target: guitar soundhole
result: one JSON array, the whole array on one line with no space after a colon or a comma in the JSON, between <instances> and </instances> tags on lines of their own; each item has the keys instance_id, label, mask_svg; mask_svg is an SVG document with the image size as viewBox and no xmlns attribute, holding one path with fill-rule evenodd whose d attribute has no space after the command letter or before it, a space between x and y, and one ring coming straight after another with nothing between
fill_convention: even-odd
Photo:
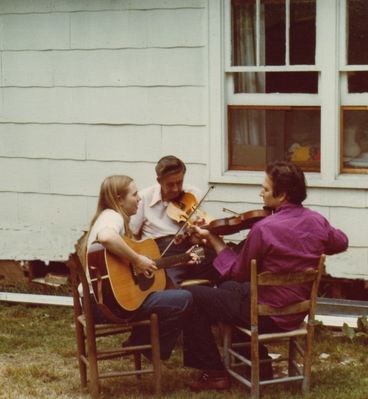
<instances>
[{"instance_id":1,"label":"guitar soundhole","mask_svg":"<svg viewBox=\"0 0 368 399\"><path fill-rule=\"evenodd\" d=\"M146 275L139 273L141 274L139 274L135 276L137 283L139 287L142 291L148 290L153 284L155 280L153 276L149 278L145 276Z\"/></svg>"}]
</instances>

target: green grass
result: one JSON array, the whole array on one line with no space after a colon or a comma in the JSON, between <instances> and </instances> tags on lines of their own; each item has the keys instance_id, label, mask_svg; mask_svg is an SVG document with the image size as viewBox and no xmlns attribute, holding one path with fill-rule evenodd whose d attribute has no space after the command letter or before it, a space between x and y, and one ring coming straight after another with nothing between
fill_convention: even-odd
<instances>
[{"instance_id":1,"label":"green grass","mask_svg":"<svg viewBox=\"0 0 368 399\"><path fill-rule=\"evenodd\" d=\"M89 398L87 394L81 395L79 385L79 371L75 355L76 347L73 325L73 309L67 307L20 305L0 303L0 399L36 398L40 399ZM368 341L363 338L352 342L342 335L324 328L319 328L315 338L311 393L302 397L299 384L269 386L261 390L263 399L302 399L368 399ZM177 347L170 360L163 363L163 393L160 398L182 399L187 398L197 399L214 398L249 398L249 390L234 381L232 389L225 393L210 392L192 393L185 386L185 380L196 372L182 367L181 348ZM144 376L141 384L133 377L104 380L101 398L121 399L126 398L153 398L153 383L151 376ZM127 367L128 359L116 364L110 367ZM321 352L330 355L327 359L320 358Z\"/></svg>"}]
</instances>

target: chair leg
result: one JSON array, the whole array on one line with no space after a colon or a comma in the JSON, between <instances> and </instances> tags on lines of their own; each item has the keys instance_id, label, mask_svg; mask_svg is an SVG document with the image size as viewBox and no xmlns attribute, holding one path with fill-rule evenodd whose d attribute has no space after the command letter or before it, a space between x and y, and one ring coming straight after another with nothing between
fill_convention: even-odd
<instances>
[{"instance_id":1,"label":"chair leg","mask_svg":"<svg viewBox=\"0 0 368 399\"><path fill-rule=\"evenodd\" d=\"M87 369L86 364L82 361L82 357L86 358L85 339L83 328L78 321L75 323L76 331L77 347L79 368L81 384L81 388L84 389L87 387Z\"/></svg>"},{"instance_id":2,"label":"chair leg","mask_svg":"<svg viewBox=\"0 0 368 399\"><path fill-rule=\"evenodd\" d=\"M289 339L289 344L288 363L288 376L295 376L296 374L294 361L296 361L296 352L297 354L296 347L295 338L293 337Z\"/></svg>"},{"instance_id":3,"label":"chair leg","mask_svg":"<svg viewBox=\"0 0 368 399\"><path fill-rule=\"evenodd\" d=\"M137 353L134 353L134 358L135 370L141 370L142 368L141 354ZM136 376L137 380L140 380L141 378L141 374L137 374Z\"/></svg>"},{"instance_id":4,"label":"chair leg","mask_svg":"<svg viewBox=\"0 0 368 399\"><path fill-rule=\"evenodd\" d=\"M96 340L94 332L90 331L89 334L87 331L87 347L88 355L89 377L89 388L92 399L99 399L99 377L97 361L97 353ZM87 328L88 330L88 325Z\"/></svg>"},{"instance_id":5,"label":"chair leg","mask_svg":"<svg viewBox=\"0 0 368 399\"><path fill-rule=\"evenodd\" d=\"M161 391L161 369L160 350L159 333L158 318L156 314L152 314L150 318L151 322L150 327L151 340L152 350L152 363L154 371L155 385L155 391L156 395L160 395Z\"/></svg>"},{"instance_id":6,"label":"chair leg","mask_svg":"<svg viewBox=\"0 0 368 399\"><path fill-rule=\"evenodd\" d=\"M90 374L89 389L92 399L98 399L99 397L99 382L98 375L97 362L95 361L90 358L89 362L90 370Z\"/></svg>"},{"instance_id":7,"label":"chair leg","mask_svg":"<svg viewBox=\"0 0 368 399\"><path fill-rule=\"evenodd\" d=\"M307 334L306 338L306 342L304 354L304 364L303 371L304 377L302 385L302 390L303 394L308 393L310 389L311 371L311 361L312 347L313 335L313 331Z\"/></svg>"},{"instance_id":8,"label":"chair leg","mask_svg":"<svg viewBox=\"0 0 368 399\"><path fill-rule=\"evenodd\" d=\"M98 399L99 397L99 381L98 368L97 364L96 351L94 354L90 353L89 354L89 384L89 388L91 396L94 399Z\"/></svg>"},{"instance_id":9,"label":"chair leg","mask_svg":"<svg viewBox=\"0 0 368 399\"><path fill-rule=\"evenodd\" d=\"M254 399L259 399L260 391L259 381L260 373L259 350L259 345L257 337L258 332L255 332L255 336L254 336L252 331L251 344L251 398Z\"/></svg>"},{"instance_id":10,"label":"chair leg","mask_svg":"<svg viewBox=\"0 0 368 399\"><path fill-rule=\"evenodd\" d=\"M232 329L229 325L224 325L223 332L223 351L224 363L225 367L227 370L231 368L231 362L229 350L231 348L232 344Z\"/></svg>"},{"instance_id":11,"label":"chair leg","mask_svg":"<svg viewBox=\"0 0 368 399\"><path fill-rule=\"evenodd\" d=\"M302 393L305 394L309 392L310 388L311 370L311 364L307 354L307 357L305 357L304 366L304 378L302 384Z\"/></svg>"},{"instance_id":12,"label":"chair leg","mask_svg":"<svg viewBox=\"0 0 368 399\"><path fill-rule=\"evenodd\" d=\"M86 364L82 361L82 357L86 358L86 338L85 333L83 327L77 318L82 314L82 308L80 300L79 294L76 288L78 284L78 280L75 268L75 266L71 268L71 275L73 291L73 307L74 313L75 331L77 343L77 347L79 368L81 384L81 388L84 389L87 387L87 368Z\"/></svg>"}]
</instances>

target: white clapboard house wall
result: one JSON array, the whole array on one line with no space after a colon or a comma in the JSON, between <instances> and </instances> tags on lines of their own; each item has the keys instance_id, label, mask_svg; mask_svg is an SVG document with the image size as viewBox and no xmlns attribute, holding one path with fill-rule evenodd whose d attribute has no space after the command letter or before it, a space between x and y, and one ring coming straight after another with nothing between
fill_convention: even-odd
<instances>
[{"instance_id":1,"label":"white clapboard house wall","mask_svg":"<svg viewBox=\"0 0 368 399\"><path fill-rule=\"evenodd\" d=\"M154 165L161 156L174 153L188 165L187 182L198 186L205 192L209 184L215 185L203 207L214 217L230 216L222 212L223 206L239 212L260 208L259 188L264 174L227 170L226 107L226 64L227 50L226 12L229 2L217 0L33 0L0 1L0 256L4 260L20 260L65 261L74 249L74 244L86 229L95 210L99 186L104 177L111 174L126 174L133 177L141 189L155 182ZM368 175L347 177L344 182L337 183L337 157L339 153L336 114L329 122L328 110L321 130L331 130L331 135L322 134L322 176L319 180L308 174L309 194L305 204L325 215L332 224L346 231L350 240L349 250L345 253L328 259L328 272L337 277L368 279ZM325 0L337 15L337 0ZM324 10L318 0L319 12L329 14L328 6ZM234 238L239 239L245 236L244 232ZM321 102L327 101L321 94ZM334 84L326 80L325 85Z\"/></svg>"}]
</instances>

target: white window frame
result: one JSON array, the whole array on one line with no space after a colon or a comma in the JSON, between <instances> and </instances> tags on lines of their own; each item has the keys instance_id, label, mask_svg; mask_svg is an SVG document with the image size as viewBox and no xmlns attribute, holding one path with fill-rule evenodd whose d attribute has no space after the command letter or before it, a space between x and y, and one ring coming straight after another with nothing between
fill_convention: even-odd
<instances>
[{"instance_id":1,"label":"white window frame","mask_svg":"<svg viewBox=\"0 0 368 399\"><path fill-rule=\"evenodd\" d=\"M226 79L226 74L232 72L255 71L275 71L281 67L275 66L253 67L231 67L230 30L230 14L231 0L209 0L209 124L210 140L210 181L216 183L251 184L261 184L264 176L264 172L226 170L228 164L227 153L227 105L238 103L244 105L287 105L291 106L306 105L321 106L321 166L320 173L306 173L308 185L312 187L351 188L368 188L368 175L360 174L340 174L340 105L361 105L368 104L368 95L340 93L340 82L342 88L347 86L343 81L339 82L340 74L346 70L368 70L365 66L347 66L345 51L345 30L339 37L341 20L345 23L346 0L316 0L316 64L312 66L282 66L282 70L291 71L301 70L316 71L321 71L318 84L320 89L318 94L248 94L244 93L233 95L231 79ZM340 95L344 101L340 103ZM336 93L333 99L331 93Z\"/></svg>"}]
</instances>

